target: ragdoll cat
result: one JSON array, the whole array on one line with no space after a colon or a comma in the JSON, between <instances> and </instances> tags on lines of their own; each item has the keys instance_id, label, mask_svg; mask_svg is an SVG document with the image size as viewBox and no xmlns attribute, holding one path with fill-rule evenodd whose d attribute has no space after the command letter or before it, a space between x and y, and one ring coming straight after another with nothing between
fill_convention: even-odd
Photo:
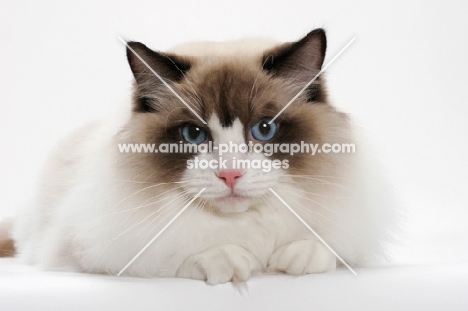
<instances>
[{"instance_id":1,"label":"ragdoll cat","mask_svg":"<svg viewBox=\"0 0 468 311\"><path fill-rule=\"evenodd\" d=\"M128 42L127 56L135 81L131 109L120 118L91 124L65 138L51 154L33 201L17 218L14 234L18 255L27 262L47 269L116 274L204 187L203 192L122 274L143 277L179 277L205 280L211 284L246 280L256 273L284 273L295 275L324 272L335 269L338 260L284 205L268 188L273 189L342 257L353 267L374 263L383 252L382 247L391 213L385 201L379 195L380 189L358 140L349 116L340 112L329 103L323 76L319 78L271 123L272 119L321 70L326 50L326 37L323 29L316 29L297 42L278 44L261 40L246 40L224 43L200 43L184 45L166 53L156 52L137 42ZM118 144L178 144L182 142L196 145L229 143L286 144L300 143L333 144L356 144L356 153L296 153L275 152L269 157L261 153L230 152L222 156L226 159L261 160L278 160L282 165L269 171L257 168L236 169L230 164L221 168L189 168L190 160L219 159L219 151L192 153L121 152ZM185 102L181 101L146 65L150 66Z\"/></svg>"}]
</instances>

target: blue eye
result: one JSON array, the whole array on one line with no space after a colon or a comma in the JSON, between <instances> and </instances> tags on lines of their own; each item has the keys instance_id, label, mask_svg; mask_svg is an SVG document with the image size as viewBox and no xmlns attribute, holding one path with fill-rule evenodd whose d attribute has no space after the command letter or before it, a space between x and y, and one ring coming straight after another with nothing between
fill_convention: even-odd
<instances>
[{"instance_id":1,"label":"blue eye","mask_svg":"<svg viewBox=\"0 0 468 311\"><path fill-rule=\"evenodd\" d=\"M277 133L277 125L274 121L271 124L267 123L271 120L270 119L262 119L262 120L256 123L251 129L251 133L254 139L258 140L259 141L267 141L273 138Z\"/></svg>"},{"instance_id":2,"label":"blue eye","mask_svg":"<svg viewBox=\"0 0 468 311\"><path fill-rule=\"evenodd\" d=\"M205 129L193 124L185 124L182 129L182 133L183 139L190 143L199 145L205 141L207 137L207 133L206 133Z\"/></svg>"}]
</instances>

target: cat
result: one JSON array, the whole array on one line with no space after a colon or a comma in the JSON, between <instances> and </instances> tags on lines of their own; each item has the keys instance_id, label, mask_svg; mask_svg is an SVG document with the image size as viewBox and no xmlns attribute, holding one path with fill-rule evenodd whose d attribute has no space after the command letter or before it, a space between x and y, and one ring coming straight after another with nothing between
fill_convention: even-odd
<instances>
[{"instance_id":1,"label":"cat","mask_svg":"<svg viewBox=\"0 0 468 311\"><path fill-rule=\"evenodd\" d=\"M68 136L54 149L45 166L34 199L16 218L13 235L18 255L24 262L46 269L117 275L182 208L204 189L180 216L124 271L122 275L142 277L177 277L203 280L210 284L248 280L251 276L264 273L282 273L297 275L334 271L338 262L330 250L309 231L272 192L270 187L283 199L351 266L358 267L374 264L385 257L384 244L388 240L393 214L373 163L369 159L350 116L337 110L329 101L324 76L320 75L293 103L273 120L281 110L322 68L326 52L326 35L324 29L315 29L298 41L282 43L257 39L220 43L206 42L181 45L167 52L154 51L139 42L127 42L127 59L134 77L133 95L128 110L107 120L92 123ZM189 168L188 163L196 158L203 160L219 159L219 151L191 153L121 152L117 146L124 144L178 144L182 142L197 145L232 143L281 144L305 143L327 144L356 144L355 153L274 153L269 157L260 153L230 152L222 156L226 159L271 160L286 165L266 171L258 168L235 169L230 163L226 168Z\"/></svg>"}]
</instances>

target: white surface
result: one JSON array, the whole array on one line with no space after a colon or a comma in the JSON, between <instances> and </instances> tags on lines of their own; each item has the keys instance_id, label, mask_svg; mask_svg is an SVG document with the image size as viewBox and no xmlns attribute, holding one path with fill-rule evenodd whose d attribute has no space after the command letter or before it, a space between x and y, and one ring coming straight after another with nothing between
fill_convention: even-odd
<instances>
[{"instance_id":1,"label":"white surface","mask_svg":"<svg viewBox=\"0 0 468 311\"><path fill-rule=\"evenodd\" d=\"M263 276L255 277L246 284L235 287L230 283L216 286L207 285L200 281L181 279L142 279L108 276L36 271L32 268L19 265L12 259L0 259L0 309L12 311L43 310L229 310L381 310L468 310L468 264L420 266L376 269L357 269L357 277L344 269L332 273L306 276L296 278L288 276Z\"/></svg>"}]
</instances>

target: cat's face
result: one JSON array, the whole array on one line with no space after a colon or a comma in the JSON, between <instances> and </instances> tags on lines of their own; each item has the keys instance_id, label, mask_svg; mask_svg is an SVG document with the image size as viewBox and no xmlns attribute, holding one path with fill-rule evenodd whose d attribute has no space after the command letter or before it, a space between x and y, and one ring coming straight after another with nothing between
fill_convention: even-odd
<instances>
[{"instance_id":1,"label":"cat's face","mask_svg":"<svg viewBox=\"0 0 468 311\"><path fill-rule=\"evenodd\" d=\"M136 80L133 114L126 131L119 141L135 143L146 143L155 145L189 143L199 146L213 146L212 152L183 152L138 154L130 155L128 164L140 175L144 175L147 181L172 183L190 195L194 195L202 188L206 188L202 195L210 209L221 212L242 212L260 202L269 192L270 187L276 187L281 182L294 180L294 175L316 173L331 165L329 160L320 155L313 156L303 153L293 155L277 151L268 156L261 152L247 152L238 149L242 145L269 145L334 142L341 138L333 136L343 127L347 127L347 119L326 103L326 96L322 78L313 84L270 124L269 123L320 69L325 53L325 37L323 31L317 30L295 43L282 45L257 55L238 57L209 56L201 57L170 55L154 52L139 43L129 43L133 50L155 71L166 80L173 89L198 115L194 113L159 80L133 52L128 51L128 58ZM231 149L220 154L220 145L230 146ZM201 121L199 115L206 123Z\"/></svg>"}]
</instances>

